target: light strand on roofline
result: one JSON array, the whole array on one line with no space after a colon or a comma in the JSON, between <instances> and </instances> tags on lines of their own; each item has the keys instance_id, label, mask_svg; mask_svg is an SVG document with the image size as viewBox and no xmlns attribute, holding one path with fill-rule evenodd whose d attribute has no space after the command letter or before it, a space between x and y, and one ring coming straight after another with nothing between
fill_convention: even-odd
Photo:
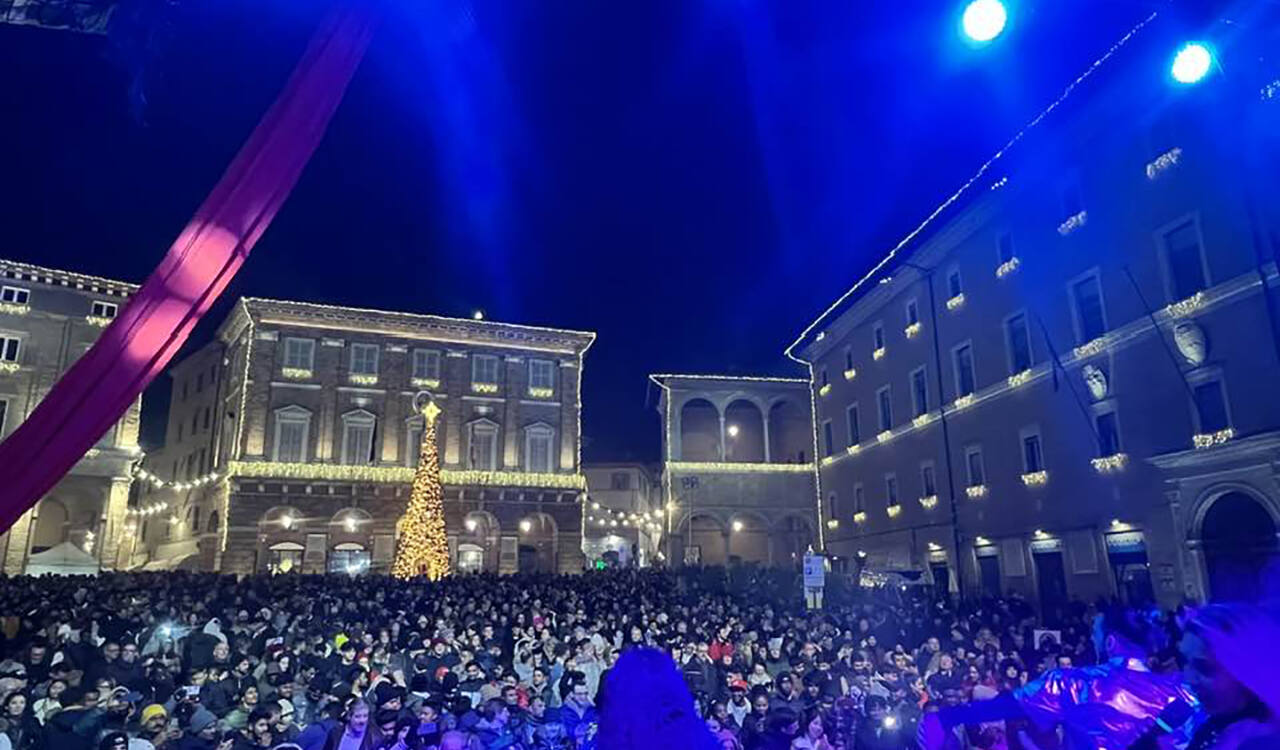
<instances>
[{"instance_id":1,"label":"light strand on roofline","mask_svg":"<svg viewBox=\"0 0 1280 750\"><path fill-rule=\"evenodd\" d=\"M983 177L1004 154L1022 139L1029 131L1037 126L1072 94L1076 88L1091 76L1138 33L1157 17L1158 12L1153 12L1133 27L1103 54L1087 67L1085 71L1065 87L1061 94L980 166L976 173L937 207L917 226L892 248L886 256L806 327L784 352L789 358L804 363L792 355L792 351L831 313L883 269L904 248L918 236L943 212L963 196L973 184Z\"/></svg>"}]
</instances>

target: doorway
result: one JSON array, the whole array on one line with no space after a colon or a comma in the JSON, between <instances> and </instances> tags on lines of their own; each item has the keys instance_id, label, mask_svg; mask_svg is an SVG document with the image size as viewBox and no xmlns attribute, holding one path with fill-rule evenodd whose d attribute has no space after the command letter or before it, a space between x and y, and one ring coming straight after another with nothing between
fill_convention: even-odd
<instances>
[{"instance_id":1,"label":"doorway","mask_svg":"<svg viewBox=\"0 0 1280 750\"><path fill-rule=\"evenodd\" d=\"M1268 511L1258 502L1242 492L1228 492L1213 500L1201 523L1199 542L1204 555L1209 598L1221 601L1257 601L1264 593L1263 570L1277 556L1276 524Z\"/></svg>"},{"instance_id":2,"label":"doorway","mask_svg":"<svg viewBox=\"0 0 1280 750\"><path fill-rule=\"evenodd\" d=\"M1048 618L1055 609L1067 602L1067 590L1063 556L1060 551L1033 553L1037 577L1041 610L1042 617Z\"/></svg>"}]
</instances>

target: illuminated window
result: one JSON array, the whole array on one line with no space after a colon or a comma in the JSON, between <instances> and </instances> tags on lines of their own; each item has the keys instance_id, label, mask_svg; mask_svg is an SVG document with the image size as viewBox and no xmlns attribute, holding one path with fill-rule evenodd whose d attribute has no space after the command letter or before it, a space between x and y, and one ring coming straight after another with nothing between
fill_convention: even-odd
<instances>
[{"instance_id":1,"label":"illuminated window","mask_svg":"<svg viewBox=\"0 0 1280 750\"><path fill-rule=\"evenodd\" d=\"M1022 447L1023 471L1029 474L1045 470L1041 438L1037 429L1033 428L1023 429L1020 436Z\"/></svg>"},{"instance_id":2,"label":"illuminated window","mask_svg":"<svg viewBox=\"0 0 1280 750\"><path fill-rule=\"evenodd\" d=\"M884 328L882 324L877 322L873 327L873 349L878 350L885 348L885 339Z\"/></svg>"},{"instance_id":3,"label":"illuminated window","mask_svg":"<svg viewBox=\"0 0 1280 750\"><path fill-rule=\"evenodd\" d=\"M315 341L311 339L289 337L284 340L284 367L308 371L313 369Z\"/></svg>"},{"instance_id":4,"label":"illuminated window","mask_svg":"<svg viewBox=\"0 0 1280 750\"><path fill-rule=\"evenodd\" d=\"M921 466L922 497L928 497L937 495L936 486L936 478L934 465L930 463L926 463Z\"/></svg>"}]
</instances>

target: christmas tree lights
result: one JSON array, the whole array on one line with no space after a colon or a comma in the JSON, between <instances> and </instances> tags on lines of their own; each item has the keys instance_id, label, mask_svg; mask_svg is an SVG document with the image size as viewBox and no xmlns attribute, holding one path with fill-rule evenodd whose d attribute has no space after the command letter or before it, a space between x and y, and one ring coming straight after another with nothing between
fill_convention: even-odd
<instances>
[{"instance_id":1,"label":"christmas tree lights","mask_svg":"<svg viewBox=\"0 0 1280 750\"><path fill-rule=\"evenodd\" d=\"M422 410L424 424L419 462L413 481L407 510L399 525L400 529L399 539L392 569L393 576L400 579L408 579L423 575L432 580L439 580L450 573L450 564L444 517L443 494L438 449L436 443L436 418L442 410L429 398Z\"/></svg>"}]
</instances>

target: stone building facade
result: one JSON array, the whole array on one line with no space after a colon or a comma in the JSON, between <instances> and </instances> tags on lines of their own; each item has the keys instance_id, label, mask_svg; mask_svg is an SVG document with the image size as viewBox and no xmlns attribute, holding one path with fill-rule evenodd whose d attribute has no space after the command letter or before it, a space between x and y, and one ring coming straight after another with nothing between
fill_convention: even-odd
<instances>
[{"instance_id":1,"label":"stone building facade","mask_svg":"<svg viewBox=\"0 0 1280 750\"><path fill-rule=\"evenodd\" d=\"M716 565L747 563L786 566L798 564L808 546L821 546L816 503L809 382L801 379L662 374L650 376L659 393L657 406L663 420L662 489L667 512L664 556L670 561Z\"/></svg>"},{"instance_id":2,"label":"stone building facade","mask_svg":"<svg viewBox=\"0 0 1280 750\"><path fill-rule=\"evenodd\" d=\"M455 570L576 572L582 569L582 497L586 486L580 463L580 387L583 358L595 334L511 324L245 298L219 329L217 340L172 368L173 391L165 446L147 457L148 487L137 500L146 559L134 562L153 568L181 566L238 573L294 570L343 572L384 571L393 558L397 523L407 502L424 426L412 403L424 391L442 408L437 433L445 490L446 524Z\"/></svg>"},{"instance_id":3,"label":"stone building facade","mask_svg":"<svg viewBox=\"0 0 1280 750\"><path fill-rule=\"evenodd\" d=\"M585 538L584 549L589 563L645 567L659 560L664 528L662 486L648 465L634 462L592 463L584 468L588 491L585 513Z\"/></svg>"},{"instance_id":4,"label":"stone building facade","mask_svg":"<svg viewBox=\"0 0 1280 750\"><path fill-rule=\"evenodd\" d=\"M1276 254L1280 231L1280 206L1275 189L1274 103L1259 102L1256 90L1215 76L1195 88L1173 91L1150 78L1152 67L1132 58L1116 60L1111 80L1083 86L1071 117L1049 122L968 197L830 309L788 351L812 366L823 505L830 523L827 550L846 558L862 552L869 568L923 570L938 586L971 594L1016 591L1042 603L1110 595L1174 604L1182 599L1255 595L1263 566L1275 556L1280 515L1280 404L1273 393L1280 376Z\"/></svg>"},{"instance_id":5,"label":"stone building facade","mask_svg":"<svg viewBox=\"0 0 1280 750\"><path fill-rule=\"evenodd\" d=\"M136 285L0 259L0 437L7 437L27 418L63 374L91 346L136 289ZM126 516L134 463L142 457L138 444L140 401L133 404L126 413L46 496L0 538L4 574L22 574L30 556L68 541L96 557L102 568L111 569L124 565L131 548Z\"/></svg>"}]
</instances>

